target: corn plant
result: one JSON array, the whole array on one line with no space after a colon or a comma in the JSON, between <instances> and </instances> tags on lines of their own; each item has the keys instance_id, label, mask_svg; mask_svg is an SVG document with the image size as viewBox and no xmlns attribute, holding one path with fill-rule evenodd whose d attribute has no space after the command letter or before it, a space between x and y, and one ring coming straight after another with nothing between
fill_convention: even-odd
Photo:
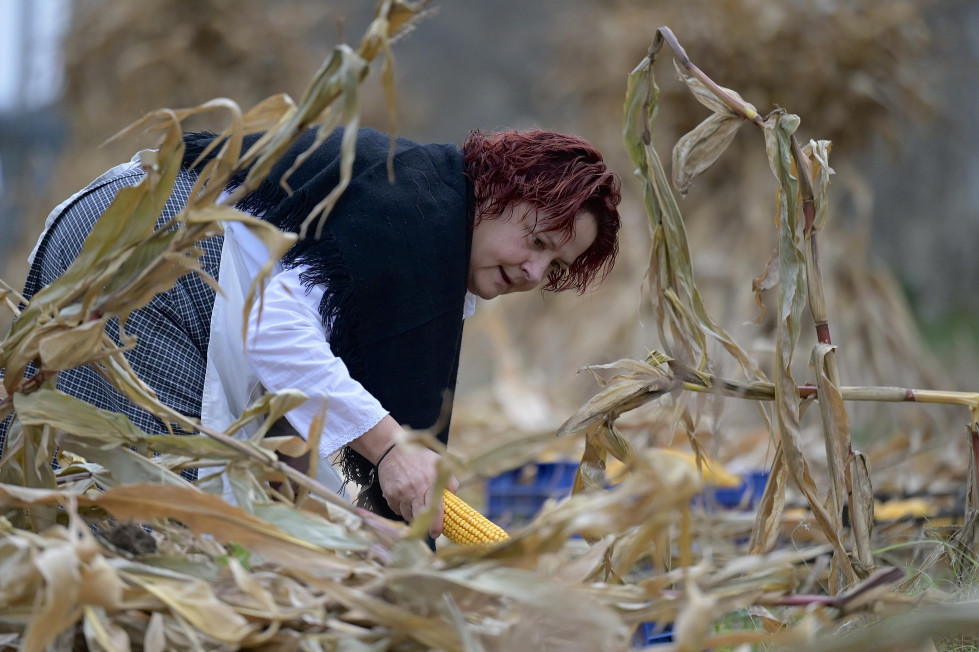
<instances>
[{"instance_id":1,"label":"corn plant","mask_svg":"<svg viewBox=\"0 0 979 652\"><path fill-rule=\"evenodd\" d=\"M833 593L849 586L875 568L869 539L873 520L873 492L867 459L852 447L845 401L922 402L961 405L969 408L974 458L979 452L977 436L979 393L881 387L841 386L820 269L818 234L828 219L829 141L811 141L802 147L796 134L800 119L780 108L763 116L736 92L719 86L692 62L668 27L659 28L648 54L631 73L626 101L625 141L640 181L654 249L645 284L665 352L652 352L645 361L620 361L604 367L619 372L602 391L564 424L561 433L585 432L588 442L576 486L579 490L600 481L607 453L626 462L633 451L614 429L617 416L668 393L687 390L773 403L774 419L760 406L761 417L770 430L777 452L752 535L751 549L759 552L771 547L783 509L786 484L789 477L805 496L816 522L835 550L830 586ZM674 53L676 73L700 103L712 114L678 141L673 150L673 188L685 195L695 178L716 162L746 122L761 130L768 159L777 184L777 253L755 285L755 292L778 287L774 381L769 381L762 370L709 314L697 290L683 220L669 180L652 143L658 107L654 65L664 44ZM813 400L818 403L830 479L826 497L819 494L802 447L800 416ZM792 372L807 304L816 332L810 358L813 382L799 385ZM708 342L715 342L739 364L745 379L719 378L710 372L716 366L708 357ZM977 464L973 458L964 541L975 539ZM843 539L843 505L849 508L853 537L852 544Z\"/></svg>"}]
</instances>

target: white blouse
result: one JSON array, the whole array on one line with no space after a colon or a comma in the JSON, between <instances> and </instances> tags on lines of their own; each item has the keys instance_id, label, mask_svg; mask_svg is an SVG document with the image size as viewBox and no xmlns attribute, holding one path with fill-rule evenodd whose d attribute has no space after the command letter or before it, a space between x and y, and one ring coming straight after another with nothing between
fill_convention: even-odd
<instances>
[{"instance_id":1,"label":"white blouse","mask_svg":"<svg viewBox=\"0 0 979 652\"><path fill-rule=\"evenodd\" d=\"M374 426L389 412L351 376L345 365L331 350L319 310L319 305L324 292L323 287L304 288L299 278L306 267L283 269L279 265L265 287L264 303L255 300L249 315L245 357L262 386L270 392L294 387L306 394L307 400L286 414L287 421L304 437L308 435L314 419L328 403L326 421L320 442L321 457L329 455L358 437ZM267 251L262 242L239 223L226 224L243 251L253 276L267 257Z\"/></svg>"},{"instance_id":2,"label":"white blouse","mask_svg":"<svg viewBox=\"0 0 979 652\"><path fill-rule=\"evenodd\" d=\"M242 224L226 221L219 280L222 292L217 295L212 313L210 342L201 421L211 427L225 430L263 390L274 392L292 388L302 391L308 399L285 415L288 422L304 438L308 437L315 418L326 406L326 419L319 445L320 458L326 458L376 425L389 412L351 376L345 365L330 349L319 311L319 304L324 291L322 287L304 288L299 278L306 267L287 269L278 263L265 286L264 300L260 302L257 297L248 316L248 334L243 350L241 334L244 300L252 280L268 257L266 246ZM343 483L330 464L320 464L320 482L337 489ZM475 309L475 296L467 292L463 318L471 316ZM258 429L259 424L252 424L237 436L248 437Z\"/></svg>"}]
</instances>

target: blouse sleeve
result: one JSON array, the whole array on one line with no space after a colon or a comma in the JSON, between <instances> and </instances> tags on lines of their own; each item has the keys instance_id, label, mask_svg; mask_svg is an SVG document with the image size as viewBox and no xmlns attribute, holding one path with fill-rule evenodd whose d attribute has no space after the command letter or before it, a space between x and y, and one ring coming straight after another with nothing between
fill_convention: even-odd
<instances>
[{"instance_id":1,"label":"blouse sleeve","mask_svg":"<svg viewBox=\"0 0 979 652\"><path fill-rule=\"evenodd\" d=\"M263 302L255 301L249 317L246 357L263 386L271 392L293 387L302 391L310 398L286 414L288 421L304 437L309 433L314 419L326 404L326 420L320 444L321 456L327 456L363 434L377 423L388 413L373 396L351 377L343 361L334 355L327 341L318 308L324 289L315 287L307 291L299 279L303 266L283 271L271 278L266 288Z\"/></svg>"}]
</instances>

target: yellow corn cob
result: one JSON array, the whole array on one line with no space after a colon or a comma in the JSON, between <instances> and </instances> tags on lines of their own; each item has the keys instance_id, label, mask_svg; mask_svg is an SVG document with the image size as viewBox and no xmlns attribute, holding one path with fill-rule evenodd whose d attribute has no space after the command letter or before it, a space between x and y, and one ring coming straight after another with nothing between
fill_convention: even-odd
<instances>
[{"instance_id":1,"label":"yellow corn cob","mask_svg":"<svg viewBox=\"0 0 979 652\"><path fill-rule=\"evenodd\" d=\"M443 535L454 543L462 545L474 545L483 543L503 541L508 538L507 533L501 528L485 517L453 493L445 489L443 493L444 507L444 516Z\"/></svg>"}]
</instances>

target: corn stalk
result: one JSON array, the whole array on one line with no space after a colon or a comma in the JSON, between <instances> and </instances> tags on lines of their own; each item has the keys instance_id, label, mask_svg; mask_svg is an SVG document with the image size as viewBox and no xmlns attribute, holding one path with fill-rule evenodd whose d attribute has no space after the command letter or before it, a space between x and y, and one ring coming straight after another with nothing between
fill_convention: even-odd
<instances>
[{"instance_id":1,"label":"corn stalk","mask_svg":"<svg viewBox=\"0 0 979 652\"><path fill-rule=\"evenodd\" d=\"M625 141L643 187L643 198L650 225L653 248L646 286L666 356L651 355L646 369L633 361L606 366L626 371L563 425L561 434L587 428L588 435L582 473L592 477L579 487L598 484L596 469L604 466L604 453L593 431L613 431L616 416L665 393L682 388L775 403L774 436L778 449L752 535L752 549L759 552L771 544L783 507L787 475L805 495L818 525L836 550L830 586L836 592L874 569L870 538L873 515L873 495L867 459L852 447L845 400L942 402L970 406L974 434L976 430L975 394L882 388L841 387L824 294L817 233L826 224L830 142L813 141L801 147L796 135L800 119L780 109L763 116L736 92L719 86L692 62L668 27L659 28L648 53L630 75L626 103ZM712 110L712 115L678 141L673 150L673 184L682 195L696 177L719 159L735 136L740 125L748 121L763 131L769 162L778 184L778 248L776 257L755 291L778 286L775 380L771 382L707 312L696 288L682 218L662 165L652 145L658 93L652 67L664 43L673 51L676 73L700 103ZM818 396L827 461L831 474L827 501L820 497L803 451L800 421L805 399ZM810 359L816 386L800 386L793 378L792 367L806 303L815 325L816 342ZM720 343L751 381L716 380L711 377L706 345L709 338ZM841 534L843 506L848 503L854 538L853 554ZM969 486L977 485L973 471ZM624 449L616 444L616 457Z\"/></svg>"}]
</instances>

